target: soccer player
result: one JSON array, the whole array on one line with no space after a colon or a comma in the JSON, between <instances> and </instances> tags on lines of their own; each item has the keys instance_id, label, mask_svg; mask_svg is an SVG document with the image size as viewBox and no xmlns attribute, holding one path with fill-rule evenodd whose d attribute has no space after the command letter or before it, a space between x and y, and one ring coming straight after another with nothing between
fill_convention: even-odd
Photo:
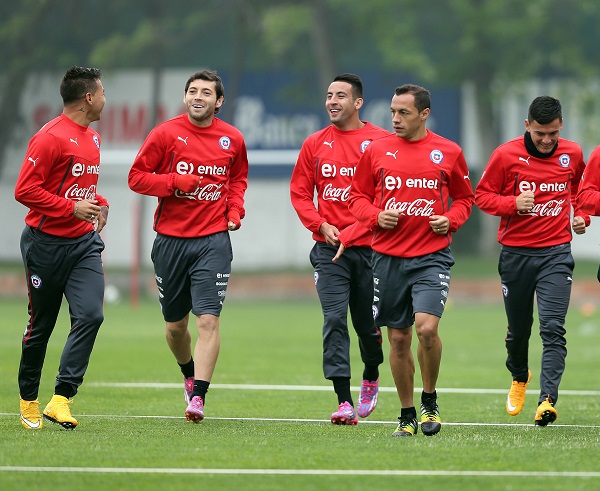
<instances>
[{"instance_id":1,"label":"soccer player","mask_svg":"<svg viewBox=\"0 0 600 491\"><path fill-rule=\"evenodd\" d=\"M570 244L572 237L571 229L578 234L583 234L590 221L589 216L581 212L576 203L576 196L585 165L581 148L578 144L559 137L563 124L561 105L557 98L542 96L534 99L529 106L524 135L511 140L498 147L492 154L482 177L476 188L476 204L483 212L500 217L498 240L502 246L498 265L508 325L505 343L507 354L506 366L513 378L506 402L506 411L512 416L518 415L523 408L528 384L531 378L528 351L533 321L534 296L537 301L541 337L543 347L540 376L540 392L534 421L536 426L545 426L557 419L558 388L565 368L566 344L564 325L570 298L574 264ZM575 216L571 220L572 206Z\"/></svg>"},{"instance_id":2,"label":"soccer player","mask_svg":"<svg viewBox=\"0 0 600 491\"><path fill-rule=\"evenodd\" d=\"M590 155L579 188L577 199L577 203L583 213L596 216L600 215L600 146L597 146Z\"/></svg>"},{"instance_id":3,"label":"soccer player","mask_svg":"<svg viewBox=\"0 0 600 491\"><path fill-rule=\"evenodd\" d=\"M418 85L406 84L396 88L391 104L391 114L395 134L375 141L366 149L357 167L350 193L349 210L360 222L375 233L373 243L374 305L375 322L378 327L387 326L390 345L390 365L401 405L401 412L394 436L414 436L418 430L418 421L413 399L415 366L411 348L413 325L418 338L417 352L423 385L420 408L421 430L427 436L440 432L442 422L437 401L436 385L441 361L442 344L437 330L446 304L450 281L450 269L454 262L450 249L452 234L469 218L474 197L463 152L457 144L438 135L425 127L430 113L430 92Z\"/></svg>"},{"instance_id":4,"label":"soccer player","mask_svg":"<svg viewBox=\"0 0 600 491\"><path fill-rule=\"evenodd\" d=\"M187 421L198 423L204 418L205 399L220 351L219 318L226 294L233 256L229 232L239 229L244 215L244 197L247 186L248 163L245 143L241 132L229 124L215 117L224 103L224 85L216 71L202 70L192 75L185 84L183 101L188 112L158 125L151 131L133 162L128 178L130 188L135 192L158 197L153 227L157 233L151 254L163 317L166 323L166 340L184 376L184 394L187 406L185 413ZM190 310L194 316L198 336L192 353L192 338L188 326Z\"/></svg>"},{"instance_id":5,"label":"soccer player","mask_svg":"<svg viewBox=\"0 0 600 491\"><path fill-rule=\"evenodd\" d=\"M71 326L61 357L53 396L43 411L43 418L67 429L74 429L78 423L71 413L69 406L83 380L98 331L103 321L104 278L101 257L104 244L99 234L108 220L108 201L96 192L100 162L100 136L89 124L100 119L106 100L99 69L74 66L66 72L59 87L64 106L62 114L45 124L31 139L15 187L15 199L29 208L20 242L29 296L29 321L23 337L18 380L20 392L20 414L22 426L29 429L40 429L44 424L39 410L38 393L48 341L54 329L64 295L69 306Z\"/></svg>"},{"instance_id":6,"label":"soccer player","mask_svg":"<svg viewBox=\"0 0 600 491\"><path fill-rule=\"evenodd\" d=\"M308 137L302 145L290 182L291 201L303 225L312 232L315 243L310 253L310 260L314 269L315 283L324 318L323 329L323 376L332 382L338 401L338 410L331 415L331 423L340 425L357 425L358 419L351 393L350 341L347 318L349 308L354 329L358 335L360 352L364 367L358 405L358 416L367 417L376 407L378 395L379 366L383 360L380 331L374 325L372 312L373 278L370 261L372 232L361 225L349 214L347 204L352 177L358 160L371 141L391 133L359 118L359 111L363 104L363 88L361 79L355 74L346 73L336 77L328 87L325 106L332 124ZM317 205L313 201L316 191Z\"/></svg>"}]
</instances>

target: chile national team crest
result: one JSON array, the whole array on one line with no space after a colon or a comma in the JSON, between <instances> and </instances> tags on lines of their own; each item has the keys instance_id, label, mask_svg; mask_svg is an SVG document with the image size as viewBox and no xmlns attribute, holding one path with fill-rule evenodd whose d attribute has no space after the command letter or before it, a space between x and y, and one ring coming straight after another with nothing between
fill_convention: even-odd
<instances>
[{"instance_id":1,"label":"chile national team crest","mask_svg":"<svg viewBox=\"0 0 600 491\"><path fill-rule=\"evenodd\" d=\"M559 156L558 161L561 167L566 168L568 168L570 165L570 156L567 154L563 154Z\"/></svg>"},{"instance_id":2,"label":"chile national team crest","mask_svg":"<svg viewBox=\"0 0 600 491\"><path fill-rule=\"evenodd\" d=\"M435 149L431 151L430 156L430 160L435 164L441 164L444 158L442 151L437 149Z\"/></svg>"},{"instance_id":3,"label":"chile national team crest","mask_svg":"<svg viewBox=\"0 0 600 491\"><path fill-rule=\"evenodd\" d=\"M229 150L231 142L230 143L230 138L226 136L220 137L219 144L223 150Z\"/></svg>"},{"instance_id":4,"label":"chile national team crest","mask_svg":"<svg viewBox=\"0 0 600 491\"><path fill-rule=\"evenodd\" d=\"M361 143L360 148L361 153L364 153L365 149L368 147L371 142L371 140L366 140Z\"/></svg>"},{"instance_id":5,"label":"chile national team crest","mask_svg":"<svg viewBox=\"0 0 600 491\"><path fill-rule=\"evenodd\" d=\"M31 283L33 287L33 288L38 289L40 288L42 284L42 280L41 279L38 275L35 274L30 276Z\"/></svg>"}]
</instances>

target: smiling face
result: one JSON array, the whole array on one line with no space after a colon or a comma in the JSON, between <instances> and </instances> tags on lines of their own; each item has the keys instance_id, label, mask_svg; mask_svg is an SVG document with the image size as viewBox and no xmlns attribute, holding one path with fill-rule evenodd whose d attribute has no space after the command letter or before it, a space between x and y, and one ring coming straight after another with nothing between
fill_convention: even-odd
<instances>
[{"instance_id":1,"label":"smiling face","mask_svg":"<svg viewBox=\"0 0 600 491\"><path fill-rule=\"evenodd\" d=\"M560 131L562 130L562 120L559 118L556 119L547 124L541 124L534 120L530 122L526 119L525 124L526 129L530 134L531 138L536 148L540 153L545 154L551 153L555 146L560 135Z\"/></svg>"},{"instance_id":2,"label":"smiling face","mask_svg":"<svg viewBox=\"0 0 600 491\"><path fill-rule=\"evenodd\" d=\"M196 79L191 82L184 96L184 101L190 122L198 126L206 127L212 123L216 109L221 107L224 97L217 98L216 85L214 81L209 81L200 79Z\"/></svg>"},{"instance_id":3,"label":"smiling face","mask_svg":"<svg viewBox=\"0 0 600 491\"><path fill-rule=\"evenodd\" d=\"M363 98L354 98L351 84L343 81L335 81L329 86L326 98L325 106L332 124L342 130L349 129L354 129L359 122L358 112L363 103Z\"/></svg>"}]
</instances>

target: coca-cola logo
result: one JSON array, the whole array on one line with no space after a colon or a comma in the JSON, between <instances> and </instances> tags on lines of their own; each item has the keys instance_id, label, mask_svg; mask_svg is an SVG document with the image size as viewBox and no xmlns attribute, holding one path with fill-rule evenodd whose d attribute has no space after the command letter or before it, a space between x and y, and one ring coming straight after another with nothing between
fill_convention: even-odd
<instances>
[{"instance_id":1,"label":"coca-cola logo","mask_svg":"<svg viewBox=\"0 0 600 491\"><path fill-rule=\"evenodd\" d=\"M560 215L563 209L563 204L566 200L550 200L545 203L536 203L533 207L529 212L518 212L519 215L544 217L549 216L556 216Z\"/></svg>"},{"instance_id":2,"label":"coca-cola logo","mask_svg":"<svg viewBox=\"0 0 600 491\"><path fill-rule=\"evenodd\" d=\"M322 200L341 201L343 202L348 201L349 196L350 186L343 188L335 188L332 184L328 184L323 188Z\"/></svg>"},{"instance_id":3,"label":"coca-cola logo","mask_svg":"<svg viewBox=\"0 0 600 491\"><path fill-rule=\"evenodd\" d=\"M83 200L85 199L90 200L94 200L96 195L96 185L91 185L88 187L79 187L79 184L75 183L65 191L65 198L73 200Z\"/></svg>"},{"instance_id":4,"label":"coca-cola logo","mask_svg":"<svg viewBox=\"0 0 600 491\"><path fill-rule=\"evenodd\" d=\"M415 200L411 202L396 202L396 198L392 197L386 202L385 209L398 210L401 215L410 216L419 216L430 217L434 212L433 206L437 200L429 200L421 198Z\"/></svg>"},{"instance_id":5,"label":"coca-cola logo","mask_svg":"<svg viewBox=\"0 0 600 491\"><path fill-rule=\"evenodd\" d=\"M203 201L218 201L221 197L221 188L223 187L223 183L219 184L208 184L202 187L200 187L192 193L186 193L179 190L175 190L175 196L179 198L196 200Z\"/></svg>"}]
</instances>

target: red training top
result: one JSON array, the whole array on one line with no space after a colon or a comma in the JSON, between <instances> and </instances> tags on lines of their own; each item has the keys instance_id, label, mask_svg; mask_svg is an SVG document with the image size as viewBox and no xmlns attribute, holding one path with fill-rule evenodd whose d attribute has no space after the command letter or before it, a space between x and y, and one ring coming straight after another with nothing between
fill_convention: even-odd
<instances>
[{"instance_id":1,"label":"red training top","mask_svg":"<svg viewBox=\"0 0 600 491\"><path fill-rule=\"evenodd\" d=\"M501 217L497 239L503 245L515 247L546 247L563 244L571 241L571 206L575 207L575 215L582 216L589 225L589 216L581 213L576 203L576 196L585 165L581 148L577 143L559 137L557 149L552 156L541 158L530 155L526 149L523 135L501 145L492 153L487 166L476 188L476 205L483 211L489 214ZM516 206L516 199L521 193L529 190L534 192L534 208L529 212L518 212Z\"/></svg>"},{"instance_id":2,"label":"red training top","mask_svg":"<svg viewBox=\"0 0 600 491\"><path fill-rule=\"evenodd\" d=\"M582 213L586 213L590 215L600 215L600 146L597 146L591 153L580 184L577 196L577 203Z\"/></svg>"},{"instance_id":3,"label":"red training top","mask_svg":"<svg viewBox=\"0 0 600 491\"><path fill-rule=\"evenodd\" d=\"M89 126L81 126L63 114L45 124L31 139L15 186L15 199L30 209L25 218L26 224L44 233L67 238L81 237L94 229L94 224L74 217L75 202L85 199L98 201L98 206L108 206L108 201L96 192L100 163L100 138L98 133Z\"/></svg>"},{"instance_id":4,"label":"red training top","mask_svg":"<svg viewBox=\"0 0 600 491\"><path fill-rule=\"evenodd\" d=\"M390 132L364 121L365 126L355 130L341 130L332 124L310 135L303 144L291 177L290 188L291 202L304 226L312 232L315 241L326 242L319 230L322 224L326 222L337 227L340 232L339 239L345 247L358 246L371 246L373 233L358 222L349 212L347 206L350 188L357 163L371 141L389 135ZM315 189L317 194L317 206L314 201Z\"/></svg>"},{"instance_id":5,"label":"red training top","mask_svg":"<svg viewBox=\"0 0 600 491\"><path fill-rule=\"evenodd\" d=\"M231 125L217 118L207 127L198 127L190 122L186 113L157 125L147 137L135 159L129 173L128 182L131 189L137 193L159 197L154 219L153 229L164 235L189 238L209 235L228 230L227 210L232 209L239 211L240 218L244 218L244 195L247 188L248 161L245 143L241 132ZM203 178L196 192L186 193L175 188L175 178L178 174L196 174Z\"/></svg>"},{"instance_id":6,"label":"red training top","mask_svg":"<svg viewBox=\"0 0 600 491\"><path fill-rule=\"evenodd\" d=\"M435 234L428 222L431 215L445 215L450 221L450 232L454 232L469 218L474 198L465 158L459 145L428 130L427 136L419 140L408 140L392 135L373 142L366 150L358 165L350 193L349 209L358 220L375 232L372 248L379 253L401 257L416 257L435 252L449 246L452 240L451 233L444 235ZM388 209L397 209L400 213L398 224L391 230L378 228L378 216L380 212Z\"/></svg>"}]
</instances>

